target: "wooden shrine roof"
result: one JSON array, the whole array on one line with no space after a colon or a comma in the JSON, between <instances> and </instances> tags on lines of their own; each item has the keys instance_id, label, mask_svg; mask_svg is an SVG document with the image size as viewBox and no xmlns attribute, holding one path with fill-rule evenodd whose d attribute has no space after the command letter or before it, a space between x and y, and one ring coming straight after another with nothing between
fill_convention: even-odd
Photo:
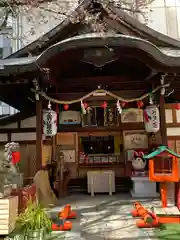
<instances>
[{"instance_id":1,"label":"wooden shrine roof","mask_svg":"<svg viewBox=\"0 0 180 240\"><path fill-rule=\"evenodd\" d=\"M149 87L152 85L151 80L152 77L154 82L157 78L159 83L159 73L167 73L171 76L176 75L174 82L177 93L174 99L180 101L180 86L178 91L180 70L180 41L173 39L158 32L137 21L126 13L111 4L102 8L106 13L103 18L103 20L114 33L92 33L92 29L86 29L83 22L72 23L72 16L76 16L82 8L88 11L92 6L92 0L84 0L79 5L75 11L61 23L49 32L27 46L14 53L4 60L0 60L0 99L21 111L33 111L35 104L34 95L30 90L33 78L39 78L43 82L48 80L44 76L41 70L47 68L52 69L56 74L54 77L58 79L64 79L60 88L63 92L77 92L76 84L80 82L82 92L94 90L102 81L95 82L92 84L84 81L84 77L88 78L100 74L100 77L108 76L111 71L119 80L111 81L111 90L118 89L126 89L126 86L131 86L127 90L138 90L142 93L147 92ZM94 49L98 51L105 49L109 52L114 52L107 60L105 66L99 67L100 71L95 67L91 61L86 61L83 57L84 51ZM135 80L122 80L130 71ZM81 84L85 82L88 86L85 91ZM100 60L102 61L105 55L103 55Z\"/></svg>"},{"instance_id":2,"label":"wooden shrine roof","mask_svg":"<svg viewBox=\"0 0 180 240\"><path fill-rule=\"evenodd\" d=\"M8 59L0 60L0 76L9 76L9 74L19 75L22 73L37 71L40 67L44 68L48 67L47 62L51 60L55 56L62 52L76 49L101 48L107 46L112 49L117 48L123 48L140 50L138 58L139 58L151 67L157 70L157 72L180 72L180 55L178 56L168 53L163 49L157 47L157 46L146 40L132 36L130 36L119 34L113 34L92 33L88 34L85 34L66 39L53 45L49 47L39 55L31 57L10 58ZM145 54L148 59L147 62L143 59Z\"/></svg>"},{"instance_id":3,"label":"wooden shrine roof","mask_svg":"<svg viewBox=\"0 0 180 240\"><path fill-rule=\"evenodd\" d=\"M12 58L0 60L0 71L1 81L0 96L1 100L8 103L21 111L25 111L28 106L29 109L34 108L34 95L30 90L34 78L40 78L42 74L42 69L47 68L52 69L57 75L55 77L60 79L64 78L64 84L62 81L59 88L63 89L66 85L69 88L63 92L76 92L74 84L76 85L80 78L88 76L91 77L98 75L107 76L112 72L121 81L123 76L131 74L133 79L138 81L137 89L133 80L130 84L128 79L123 85L123 90L125 90L127 85L130 85L129 90L133 90L138 89L144 91L153 85L149 79L148 83L146 80L151 78L151 75L161 73L180 73L180 57L170 56L165 53L150 42L137 37L114 34L91 33L77 36L64 40L53 45L37 56L29 57ZM100 61L104 61L101 67L96 68L90 60L84 59L84 50L95 49L100 52L105 49L107 52L105 56L103 51L101 56ZM97 89L97 85L95 82L90 85L82 80L84 85L90 86L89 90L87 87L86 92ZM122 88L115 83L114 90L121 90ZM68 83L67 82L68 78L75 79ZM99 57L96 56L92 61L96 60L97 61ZM102 79L98 84L104 83L103 77ZM102 69L98 73L97 69ZM158 85L160 77L158 77Z\"/></svg>"}]
</instances>

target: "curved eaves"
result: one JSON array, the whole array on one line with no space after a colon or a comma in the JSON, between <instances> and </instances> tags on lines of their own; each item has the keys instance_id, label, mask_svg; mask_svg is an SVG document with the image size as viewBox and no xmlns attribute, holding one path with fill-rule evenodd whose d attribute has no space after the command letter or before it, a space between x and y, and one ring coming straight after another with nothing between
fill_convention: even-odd
<instances>
[{"instance_id":1,"label":"curved eaves","mask_svg":"<svg viewBox=\"0 0 180 240\"><path fill-rule=\"evenodd\" d=\"M37 56L35 57L26 57L18 58L6 59L0 60L0 76L7 76L13 74L11 75L16 75L27 72L27 73L30 72L37 70L38 70L38 66L36 62Z\"/></svg>"},{"instance_id":2,"label":"curved eaves","mask_svg":"<svg viewBox=\"0 0 180 240\"><path fill-rule=\"evenodd\" d=\"M62 52L73 49L82 49L94 47L98 48L99 47L104 47L106 46L114 48L117 47L137 49L145 53L148 57L159 65L156 70L161 71L166 68L167 72L180 72L180 57L173 56L169 56L163 53L161 50L151 43L143 39L130 36L120 35L121 34L112 35L97 33L99 34L95 34L91 33L93 34L88 34L82 35L67 39L56 44L55 44L48 48L41 54L35 57L21 58L0 60L0 75L18 74L23 72L27 72L36 70L40 67L46 67L46 62L56 55ZM154 63L152 67L151 64L147 63L150 67L154 68ZM142 56L138 56L139 58Z\"/></svg>"},{"instance_id":3,"label":"curved eaves","mask_svg":"<svg viewBox=\"0 0 180 240\"><path fill-rule=\"evenodd\" d=\"M174 68L180 67L180 57L170 56L164 54L161 50L151 43L143 39L130 36L120 35L121 34L111 35L106 34L102 35L101 33L97 34L87 34L74 37L65 40L53 45L47 49L41 54L37 57L37 64L40 65L44 64L46 61L50 59L57 54L64 51L72 49L82 48L101 47L105 46L112 47L121 47L138 49L144 52L153 59L157 62L159 62L162 66L163 67L167 67L168 69L171 67L176 67Z\"/></svg>"}]
</instances>

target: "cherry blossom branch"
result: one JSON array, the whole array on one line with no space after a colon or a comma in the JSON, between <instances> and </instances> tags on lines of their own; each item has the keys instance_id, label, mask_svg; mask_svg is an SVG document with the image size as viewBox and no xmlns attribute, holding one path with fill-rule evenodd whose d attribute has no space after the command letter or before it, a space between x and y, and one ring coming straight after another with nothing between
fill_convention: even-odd
<instances>
[{"instance_id":1,"label":"cherry blossom branch","mask_svg":"<svg viewBox=\"0 0 180 240\"><path fill-rule=\"evenodd\" d=\"M19 14L23 14L26 17L30 27L29 32L23 33L25 37L20 40L27 38L28 34L35 35L38 25L47 24L49 20L47 16L49 13L53 19L58 21L54 24L58 24L65 16L69 16L72 23L77 23L81 21L87 25L91 26L92 30L96 32L101 32L106 31L106 25L101 17L101 11L97 12L93 11L94 7L98 5L102 7L113 5L113 6L129 13L129 14L134 16L135 13L142 15L145 20L147 20L146 11L148 5L155 0L134 0L130 3L127 3L127 0L92 0L92 7L88 10L83 8L72 16L69 12L69 8L63 7L63 4L60 4L60 0L0 0L0 8L5 9L3 18L0 24L0 31L6 26L9 14L12 14L14 18L17 18ZM34 13L34 10L39 10L38 15ZM65 1L68 5L69 0Z\"/></svg>"}]
</instances>

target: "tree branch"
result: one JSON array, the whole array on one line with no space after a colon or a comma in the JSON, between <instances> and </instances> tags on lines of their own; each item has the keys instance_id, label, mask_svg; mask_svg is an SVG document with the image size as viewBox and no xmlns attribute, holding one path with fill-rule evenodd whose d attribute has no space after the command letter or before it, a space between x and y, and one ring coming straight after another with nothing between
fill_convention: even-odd
<instances>
[{"instance_id":1,"label":"tree branch","mask_svg":"<svg viewBox=\"0 0 180 240\"><path fill-rule=\"evenodd\" d=\"M61 11L56 11L53 9L48 8L43 6L39 6L39 8L45 11L53 13L58 15L62 15L67 16L67 14Z\"/></svg>"}]
</instances>

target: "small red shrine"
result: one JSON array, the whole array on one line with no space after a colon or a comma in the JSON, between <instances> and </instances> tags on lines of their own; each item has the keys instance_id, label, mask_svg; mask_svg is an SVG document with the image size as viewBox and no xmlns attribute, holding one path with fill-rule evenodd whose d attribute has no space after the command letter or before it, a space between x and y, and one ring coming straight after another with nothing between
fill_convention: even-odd
<instances>
[{"instance_id":1,"label":"small red shrine","mask_svg":"<svg viewBox=\"0 0 180 240\"><path fill-rule=\"evenodd\" d=\"M144 156L144 159L149 159L149 177L151 181L162 182L179 182L179 163L178 158L180 158L180 155L177 154L172 151L165 146L160 146L154 151L150 154Z\"/></svg>"},{"instance_id":2,"label":"small red shrine","mask_svg":"<svg viewBox=\"0 0 180 240\"><path fill-rule=\"evenodd\" d=\"M180 217L180 213L177 207L175 206L177 201L175 199L174 204L174 206L170 205L168 202L170 196L174 199L176 194L175 191L175 187L173 192L171 186L168 186L168 183L175 183L179 182L179 161L180 155L179 155L166 147L167 146L159 146L156 150L149 154L144 156L144 159L149 160L149 179L152 181L159 182L160 184L160 190L161 196L162 208L154 208L154 212L161 218L160 222L162 223L166 223L179 222Z\"/></svg>"}]
</instances>

